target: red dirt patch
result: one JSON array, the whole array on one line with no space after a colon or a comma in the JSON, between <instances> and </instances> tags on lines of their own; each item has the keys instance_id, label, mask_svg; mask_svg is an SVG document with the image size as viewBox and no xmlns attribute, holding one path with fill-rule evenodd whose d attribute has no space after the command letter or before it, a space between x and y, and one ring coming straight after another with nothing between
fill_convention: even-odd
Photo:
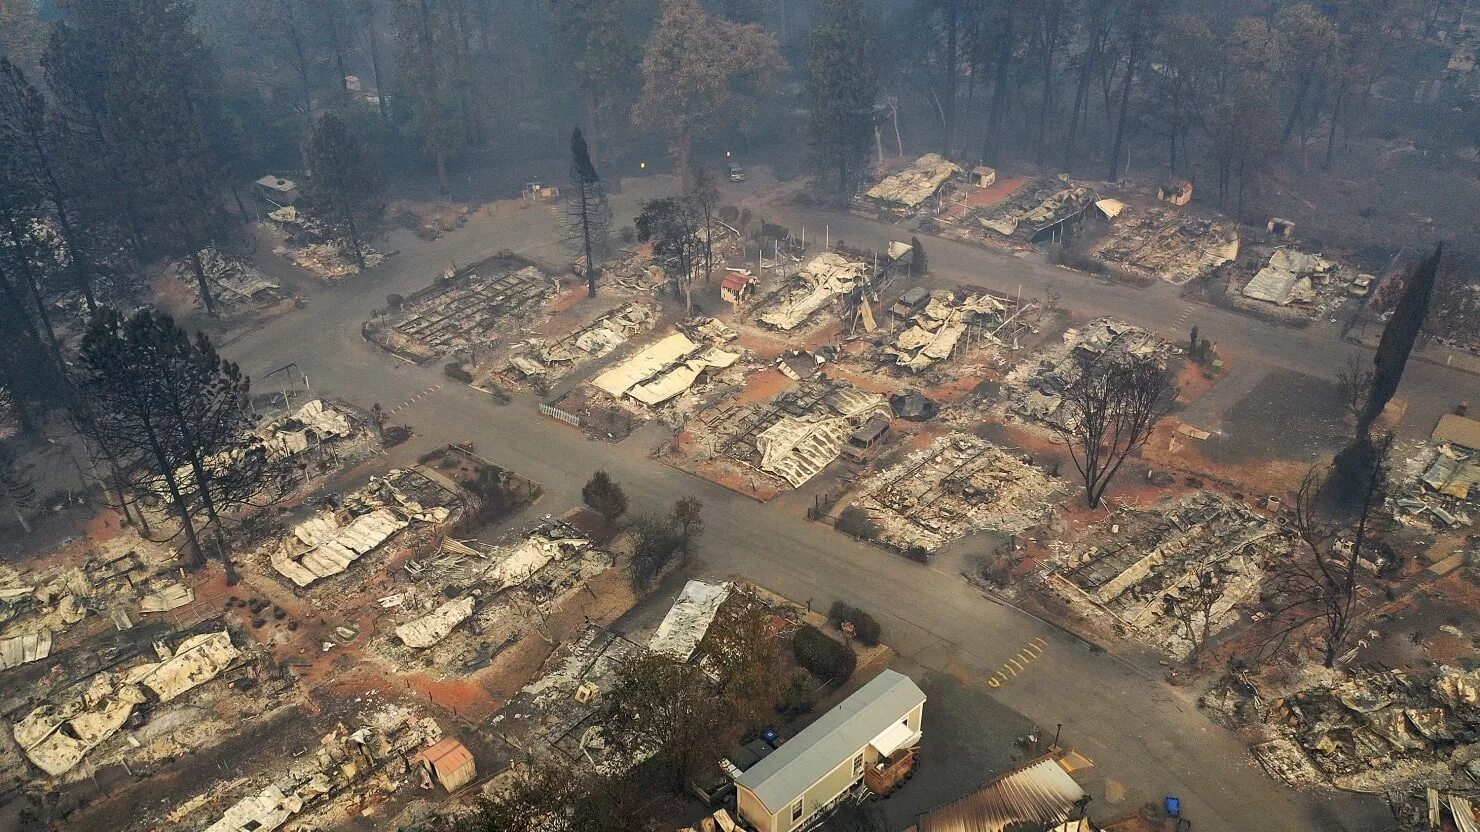
<instances>
[{"instance_id":1,"label":"red dirt patch","mask_svg":"<svg viewBox=\"0 0 1480 832\"><path fill-rule=\"evenodd\" d=\"M1232 356L1221 352L1217 356L1223 361L1224 367L1223 372L1210 378L1201 365L1189 359L1185 361L1176 376L1176 382L1178 386L1177 404L1185 406L1198 400L1205 395L1227 374L1233 363Z\"/></svg>"},{"instance_id":2,"label":"red dirt patch","mask_svg":"<svg viewBox=\"0 0 1480 832\"><path fill-rule=\"evenodd\" d=\"M550 307L549 312L557 315L573 308L588 297L587 288L582 284L578 283L574 286L556 296Z\"/></svg>"},{"instance_id":3,"label":"red dirt patch","mask_svg":"<svg viewBox=\"0 0 1480 832\"><path fill-rule=\"evenodd\" d=\"M780 394L790 387L795 382L775 368L767 368L753 373L746 377L745 389L734 399L734 403L741 406L769 400Z\"/></svg>"},{"instance_id":4,"label":"red dirt patch","mask_svg":"<svg viewBox=\"0 0 1480 832\"><path fill-rule=\"evenodd\" d=\"M1019 176L1005 177L999 175L997 180L990 188L970 188L964 203L969 207L978 207L994 205L1002 202L1017 192L1029 181L1028 177Z\"/></svg>"},{"instance_id":5,"label":"red dirt patch","mask_svg":"<svg viewBox=\"0 0 1480 832\"><path fill-rule=\"evenodd\" d=\"M898 389L899 384L892 379L864 374L834 365L824 368L828 375L843 380L865 391L884 394L891 393Z\"/></svg>"},{"instance_id":6,"label":"red dirt patch","mask_svg":"<svg viewBox=\"0 0 1480 832\"><path fill-rule=\"evenodd\" d=\"M423 674L413 674L404 677L409 687L434 704L451 711L457 715L474 722L480 722L492 716L504 704L490 695L481 685L469 680L444 680L432 678Z\"/></svg>"}]
</instances>

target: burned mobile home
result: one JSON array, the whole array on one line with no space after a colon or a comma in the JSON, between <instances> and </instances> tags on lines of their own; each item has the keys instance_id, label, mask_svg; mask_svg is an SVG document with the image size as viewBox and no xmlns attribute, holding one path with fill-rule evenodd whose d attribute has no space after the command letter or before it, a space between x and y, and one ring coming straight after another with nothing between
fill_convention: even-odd
<instances>
[{"instance_id":1,"label":"burned mobile home","mask_svg":"<svg viewBox=\"0 0 1480 832\"><path fill-rule=\"evenodd\" d=\"M701 342L697 343L682 332L675 332L647 346L594 378L591 383L614 399L620 401L627 398L650 407L657 407L682 394L712 371L731 367L741 358L740 354Z\"/></svg>"},{"instance_id":2,"label":"burned mobile home","mask_svg":"<svg viewBox=\"0 0 1480 832\"><path fill-rule=\"evenodd\" d=\"M605 697L619 682L623 665L648 653L645 647L594 624L583 630L578 637L561 646L545 663L538 675L507 703L489 725L504 742L525 754L588 772L619 775L648 758L656 751L621 752L607 740L602 728L611 709Z\"/></svg>"},{"instance_id":3,"label":"burned mobile home","mask_svg":"<svg viewBox=\"0 0 1480 832\"><path fill-rule=\"evenodd\" d=\"M223 254L215 248L206 248L196 254L214 300L229 313L249 312L267 307L283 299L283 294L279 284L268 279L249 263ZM200 291L192 261L174 263L172 270L177 278Z\"/></svg>"},{"instance_id":4,"label":"burned mobile home","mask_svg":"<svg viewBox=\"0 0 1480 832\"><path fill-rule=\"evenodd\" d=\"M829 251L816 255L778 289L755 303L754 307L762 310L756 319L762 326L776 331L795 334L805 329L811 319L826 308L838 304L854 292L867 286L870 280L870 265L860 260L850 259L841 254Z\"/></svg>"},{"instance_id":5,"label":"burned mobile home","mask_svg":"<svg viewBox=\"0 0 1480 832\"><path fill-rule=\"evenodd\" d=\"M962 173L962 168L938 154L931 153L920 157L906 167L888 175L865 192L864 199L873 203L885 210L908 215L919 209L925 202L939 193L951 179Z\"/></svg>"},{"instance_id":6,"label":"burned mobile home","mask_svg":"<svg viewBox=\"0 0 1480 832\"><path fill-rule=\"evenodd\" d=\"M142 649L126 654L116 663L49 691L38 705L12 719L11 729L17 746L31 764L55 779L69 772L91 752L128 727L138 727L144 720L133 720L136 710L157 710L221 675L243 655L228 631L207 629L174 641L156 641L150 657Z\"/></svg>"},{"instance_id":7,"label":"burned mobile home","mask_svg":"<svg viewBox=\"0 0 1480 832\"><path fill-rule=\"evenodd\" d=\"M489 261L441 277L430 286L410 295L364 325L365 337L382 348L417 363L463 351L489 350L502 338L518 334L522 326L541 310L553 293L553 282L536 266L498 256Z\"/></svg>"},{"instance_id":8,"label":"burned mobile home","mask_svg":"<svg viewBox=\"0 0 1480 832\"><path fill-rule=\"evenodd\" d=\"M1003 202L972 211L946 231L949 236L981 237L985 231L987 237L1030 245L1060 242L1075 235L1086 221L1092 217L1098 196L1092 188L1072 182L1067 177L1038 179L1028 183Z\"/></svg>"},{"instance_id":9,"label":"burned mobile home","mask_svg":"<svg viewBox=\"0 0 1480 832\"><path fill-rule=\"evenodd\" d=\"M1281 307L1296 306L1313 309L1321 299L1322 293L1344 298L1346 285L1337 283L1338 265L1328 259L1286 247L1274 249L1265 263L1238 291L1243 298Z\"/></svg>"},{"instance_id":10,"label":"burned mobile home","mask_svg":"<svg viewBox=\"0 0 1480 832\"><path fill-rule=\"evenodd\" d=\"M1480 510L1480 420L1451 413L1441 417L1425 447L1428 452L1419 457L1420 468L1413 477L1399 484L1389 496L1387 505L1401 522L1431 527L1443 531L1471 528Z\"/></svg>"},{"instance_id":11,"label":"burned mobile home","mask_svg":"<svg viewBox=\"0 0 1480 832\"><path fill-rule=\"evenodd\" d=\"M1354 669L1347 678L1334 683L1301 690L1270 703L1263 722L1270 739L1254 748L1255 756L1272 776L1300 785L1328 782L1341 788L1370 792L1387 791L1418 783L1445 787L1472 781L1480 727L1480 672L1441 666L1435 670L1415 673L1378 667Z\"/></svg>"},{"instance_id":12,"label":"burned mobile home","mask_svg":"<svg viewBox=\"0 0 1480 832\"><path fill-rule=\"evenodd\" d=\"M494 545L445 539L438 550L407 561L386 588L394 591L380 599L389 628L376 643L381 652L399 662L429 665L452 675L482 668L511 645L542 630L546 618L568 599L614 565L615 556L593 545L582 532L566 522L552 520L542 523L506 544Z\"/></svg>"},{"instance_id":13,"label":"burned mobile home","mask_svg":"<svg viewBox=\"0 0 1480 832\"><path fill-rule=\"evenodd\" d=\"M1244 606L1257 603L1271 559L1288 556L1292 543L1291 534L1278 524L1239 503L1209 492L1153 509L1123 506L1087 530L1082 539L1062 553L1049 574L1049 585L1079 610L1106 615L1125 631L1179 661L1239 621Z\"/></svg>"},{"instance_id":14,"label":"burned mobile home","mask_svg":"<svg viewBox=\"0 0 1480 832\"><path fill-rule=\"evenodd\" d=\"M367 486L348 495L296 525L289 536L269 544L268 560L274 569L302 589L318 581L344 572L360 558L383 547L407 529L420 536L424 530L436 533L448 527L471 508L469 496L449 480L427 469L396 469L381 478L372 478Z\"/></svg>"},{"instance_id":15,"label":"burned mobile home","mask_svg":"<svg viewBox=\"0 0 1480 832\"><path fill-rule=\"evenodd\" d=\"M1105 236L1090 247L1090 255L1100 261L1124 269L1132 274L1166 281L1176 285L1182 285L1204 277L1238 258L1241 244L1237 223L1157 206L1146 208L1128 208L1118 213Z\"/></svg>"},{"instance_id":16,"label":"burned mobile home","mask_svg":"<svg viewBox=\"0 0 1480 832\"><path fill-rule=\"evenodd\" d=\"M1100 318L1064 332L1062 342L1024 360L1009 372L1005 380L1013 389L1010 400L1011 411L1030 420L1051 424L1058 421L1064 393L1079 377L1083 358L1107 356L1115 360L1136 361L1151 361L1164 366L1175 349L1167 340L1142 328L1109 318Z\"/></svg>"},{"instance_id":17,"label":"burned mobile home","mask_svg":"<svg viewBox=\"0 0 1480 832\"><path fill-rule=\"evenodd\" d=\"M1037 302L966 289L929 291L913 286L890 308L891 332L882 338L880 361L903 373L920 374L938 368L944 363L980 349L1010 348L1033 322L1031 313L1041 309Z\"/></svg>"},{"instance_id":18,"label":"burned mobile home","mask_svg":"<svg viewBox=\"0 0 1480 832\"><path fill-rule=\"evenodd\" d=\"M902 460L862 481L855 492L861 496L851 505L862 508L879 528L878 541L898 550L933 552L951 541L976 531L989 530L1018 535L1051 519L1054 501L1061 485L1021 457L969 434L953 433L939 438L929 447L909 454Z\"/></svg>"},{"instance_id":19,"label":"burned mobile home","mask_svg":"<svg viewBox=\"0 0 1480 832\"><path fill-rule=\"evenodd\" d=\"M798 489L839 457L850 437L878 414L888 419L890 411L885 397L862 390L846 382L819 373L797 383L794 388L765 402L740 406L728 401L702 411L689 423L688 430L702 436L718 456L728 458L783 481Z\"/></svg>"},{"instance_id":20,"label":"burned mobile home","mask_svg":"<svg viewBox=\"0 0 1480 832\"><path fill-rule=\"evenodd\" d=\"M266 213L266 219L258 225L270 233L279 241L272 251L316 278L331 282L349 279L363 270L353 251L345 250L341 243L334 241L326 224L319 218L293 204L286 204ZM365 268L377 266L385 260L385 255L362 242L361 247Z\"/></svg>"},{"instance_id":21,"label":"burned mobile home","mask_svg":"<svg viewBox=\"0 0 1480 832\"><path fill-rule=\"evenodd\" d=\"M529 338L511 348L507 362L500 371L500 377L509 382L546 386L551 385L585 363L608 356L637 336L652 329L657 319L657 309L649 303L631 302L603 314L555 339Z\"/></svg>"},{"instance_id":22,"label":"burned mobile home","mask_svg":"<svg viewBox=\"0 0 1480 832\"><path fill-rule=\"evenodd\" d=\"M62 551L69 560L48 569L22 572L0 565L0 672L67 653L69 660L77 658L69 652L97 637L100 632L129 630L152 614L174 610L195 603L195 592L183 579L175 564L175 553L169 547L129 533L95 544Z\"/></svg>"},{"instance_id":23,"label":"burned mobile home","mask_svg":"<svg viewBox=\"0 0 1480 832\"><path fill-rule=\"evenodd\" d=\"M435 718L420 715L401 705L386 705L360 715L351 722L340 722L289 762L216 784L213 788L173 808L159 820L214 832L260 832L282 828L334 828L365 812L368 804L380 802L400 791L426 785L419 757L428 750L449 741Z\"/></svg>"}]
</instances>

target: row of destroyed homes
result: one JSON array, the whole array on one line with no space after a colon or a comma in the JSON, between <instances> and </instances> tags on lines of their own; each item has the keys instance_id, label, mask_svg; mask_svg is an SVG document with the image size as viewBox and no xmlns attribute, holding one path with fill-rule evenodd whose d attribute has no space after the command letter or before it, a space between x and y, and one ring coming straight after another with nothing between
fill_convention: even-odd
<instances>
[{"instance_id":1,"label":"row of destroyed homes","mask_svg":"<svg viewBox=\"0 0 1480 832\"><path fill-rule=\"evenodd\" d=\"M1139 280L1164 280L1177 285L1227 273L1226 291L1232 304L1279 317L1308 317L1327 314L1341 304L1358 302L1372 294L1377 279L1340 264L1337 260L1301 250L1292 240L1295 224L1279 218L1270 219L1263 234L1246 232L1232 219L1191 207L1195 188L1190 180L1174 180L1144 193L1125 187L1077 182L1066 176L1007 177L988 167L963 168L936 154L928 154L884 176L859 196L859 206L891 218L924 217L921 227L947 237L990 245L1017 247L1061 245L1081 251L1101 268Z\"/></svg>"}]
</instances>

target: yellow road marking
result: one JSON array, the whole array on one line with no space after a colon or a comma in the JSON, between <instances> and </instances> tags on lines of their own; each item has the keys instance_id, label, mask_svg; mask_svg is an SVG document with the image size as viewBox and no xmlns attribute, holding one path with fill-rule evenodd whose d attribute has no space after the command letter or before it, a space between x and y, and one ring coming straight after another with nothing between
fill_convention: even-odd
<instances>
[{"instance_id":1,"label":"yellow road marking","mask_svg":"<svg viewBox=\"0 0 1480 832\"><path fill-rule=\"evenodd\" d=\"M1002 670L989 677L986 683L992 688L999 688L1006 684L1012 678L1018 676L1020 671L1026 671L1028 665L1043 656L1048 643L1040 637L1036 637L1023 646L1015 655L1004 662L1001 666Z\"/></svg>"}]
</instances>

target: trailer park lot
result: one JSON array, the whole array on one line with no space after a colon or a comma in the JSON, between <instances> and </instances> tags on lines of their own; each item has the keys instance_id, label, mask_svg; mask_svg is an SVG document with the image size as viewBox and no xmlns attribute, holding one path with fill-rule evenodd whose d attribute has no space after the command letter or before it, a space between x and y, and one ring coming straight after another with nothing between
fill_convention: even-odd
<instances>
[{"instance_id":1,"label":"trailer park lot","mask_svg":"<svg viewBox=\"0 0 1480 832\"><path fill-rule=\"evenodd\" d=\"M452 737L476 759L480 785L532 749L572 757L571 734L591 716L566 702L574 666L586 681L648 642L687 578L754 587L786 619L845 599L880 618L896 669L972 691L960 707L1011 708L1025 724L1062 731L1096 766L1091 788L1107 817L1176 791L1199 806L1204 829L1366 829L1387 811L1374 800L1314 788L1365 782L1359 765L1321 739L1352 718L1341 684L1398 690L1391 677L1251 679L1261 707L1222 686L1168 687L1163 664L1187 658L1187 639L1164 603L1212 568L1219 576L1210 654L1239 651L1259 620L1261 575L1292 543L1276 495L1289 495L1316 456L1339 449L1344 435L1334 391L1335 370L1359 348L1339 341L1325 317L1349 301L1344 267L1272 235L1233 252L1217 217L1189 219L1164 202L1101 193L1082 184L1002 177L985 198L952 181L923 229L919 205L830 214L740 191L812 244L757 252L738 241L686 313L636 246L614 254L612 285L595 299L561 267L549 211L488 212L443 241L395 240L402 253L356 276L325 285L266 255L260 269L309 303L232 339L222 351L258 377L292 360L318 391L295 399L289 433L321 411L298 412L307 401L344 402L354 437L301 443L315 462L292 499L241 529L235 559L244 581L229 587L218 572L181 574L169 549L97 520L81 538L3 568L7 782L39 781L74 829L205 828L274 788L302 800L292 823L361 824L407 819L447 799L399 759ZM1367 603L1370 659L1425 679L1412 708L1458 708L1473 647L1444 628L1473 631L1468 553L1480 490L1459 488L1480 461L1463 428L1435 429L1476 377L1425 357L1411 365L1394 414L1402 466L1384 534L1408 558ZM1177 408L1112 488L1109 506L1090 512L1051 425L1073 353L1128 350L1163 363L1182 382ZM701 556L646 598L625 579L626 538L579 508L581 483L603 467L648 511L693 494L706 504ZM990 249L1023 248L1088 206L1106 223L1092 252L1123 271L1109 280ZM904 789L890 821L907 821L912 792L955 796L989 775L941 763ZM373 402L413 433L407 443L383 448L363 417ZM932 269L916 278L889 244L921 235ZM1216 365L1191 358L1185 334L1194 324L1215 343ZM1400 753L1430 767L1455 755L1413 742ZM636 181L617 204L621 215L665 183ZM861 541L835 527L861 512L877 529ZM1246 708L1278 714L1256 737ZM1231 301L1209 306L1205 292L1220 281ZM1404 738L1372 728L1391 751ZM821 228L847 248L816 245ZM1031 642L1041 659L1013 662Z\"/></svg>"}]
</instances>

